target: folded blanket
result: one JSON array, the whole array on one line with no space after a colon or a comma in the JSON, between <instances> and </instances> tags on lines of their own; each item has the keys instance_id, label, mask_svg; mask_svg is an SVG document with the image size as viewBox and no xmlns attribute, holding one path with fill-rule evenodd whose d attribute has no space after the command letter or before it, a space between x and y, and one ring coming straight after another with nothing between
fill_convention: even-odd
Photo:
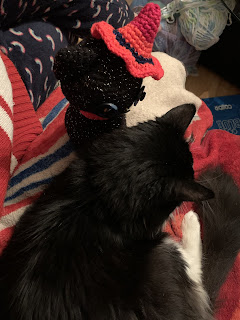
<instances>
[{"instance_id":1,"label":"folded blanket","mask_svg":"<svg viewBox=\"0 0 240 320\"><path fill-rule=\"evenodd\" d=\"M65 114L68 103L62 93L60 88L56 89L35 114L24 86L14 66L6 56L1 55L0 62L1 81L0 86L0 142L1 153L0 162L0 177L2 186L0 194L0 251L2 250L11 236L14 226L29 205L39 196L54 177L65 169L75 156L73 149L65 130L64 121ZM191 147L194 159L194 168L197 175L209 165L222 165L226 171L233 175L240 187L240 137L218 130L209 132L202 141L208 127L212 126L212 117L210 111L203 102L191 93L185 90L186 73L180 62L162 53L156 54L166 72L161 81L152 81L149 77L144 80L147 94L146 99L130 111L127 115L127 125L131 126L145 120L152 119L165 113L171 108L184 103L194 103L198 109L196 115L186 134L188 138L193 134L194 140ZM220 320L235 320L240 318L240 257L236 263L221 291L221 296L224 297L222 307L216 317ZM191 203L185 203L176 211L175 218L170 218L165 228L173 237L181 238L181 221L183 216L191 207Z\"/></svg>"}]
</instances>

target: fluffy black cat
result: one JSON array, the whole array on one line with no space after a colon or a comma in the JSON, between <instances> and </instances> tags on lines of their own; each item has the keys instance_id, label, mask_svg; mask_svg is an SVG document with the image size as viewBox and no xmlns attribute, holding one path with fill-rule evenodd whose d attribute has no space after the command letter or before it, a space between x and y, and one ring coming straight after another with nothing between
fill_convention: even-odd
<instances>
[{"instance_id":1,"label":"fluffy black cat","mask_svg":"<svg viewBox=\"0 0 240 320\"><path fill-rule=\"evenodd\" d=\"M40 198L22 217L16 226L13 236L0 258L0 319L5 320L163 320L211 320L213 312L211 304L214 304L217 293L240 247L239 229L240 225L239 209L240 203L238 189L231 179L223 175L210 174L210 178L204 177L206 187L194 181L192 165L192 157L183 135L195 112L195 107L191 105L183 105L172 110L162 117L131 128L125 128L103 136L93 143L88 152L83 155L79 152L79 157L61 174L52 183ZM183 243L176 243L161 231L162 225L176 206L187 200L198 202L214 197L211 188L217 186L216 198L202 204L199 210L205 225L205 233L203 251L207 258L204 262L202 276L201 263L201 249L200 228L197 216L194 212L190 212L185 216L182 227L183 231ZM220 258L222 268L218 268Z\"/></svg>"}]
</instances>

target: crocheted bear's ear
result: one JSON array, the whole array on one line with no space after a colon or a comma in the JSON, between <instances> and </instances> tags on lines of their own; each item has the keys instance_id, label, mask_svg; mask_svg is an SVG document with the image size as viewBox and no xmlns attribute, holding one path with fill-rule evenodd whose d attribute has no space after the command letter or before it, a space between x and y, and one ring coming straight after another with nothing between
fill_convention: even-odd
<instances>
[{"instance_id":1,"label":"crocheted bear's ear","mask_svg":"<svg viewBox=\"0 0 240 320\"><path fill-rule=\"evenodd\" d=\"M56 78L62 82L63 81L74 80L74 78L78 78L88 73L90 69L94 67L94 63L97 59L98 55L96 48L87 47L81 43L71 47L60 49L55 58L54 66L53 70L55 74Z\"/></svg>"}]
</instances>

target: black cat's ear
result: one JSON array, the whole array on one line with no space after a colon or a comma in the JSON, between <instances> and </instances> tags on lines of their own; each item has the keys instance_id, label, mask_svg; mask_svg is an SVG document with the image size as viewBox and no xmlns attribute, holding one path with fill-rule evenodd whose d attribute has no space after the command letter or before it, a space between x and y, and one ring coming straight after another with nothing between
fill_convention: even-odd
<instances>
[{"instance_id":1,"label":"black cat's ear","mask_svg":"<svg viewBox=\"0 0 240 320\"><path fill-rule=\"evenodd\" d=\"M180 129L184 133L192 120L196 112L196 108L195 105L191 104L185 104L180 106L179 106L172 109L165 114L161 119L174 125Z\"/></svg>"},{"instance_id":2,"label":"black cat's ear","mask_svg":"<svg viewBox=\"0 0 240 320\"><path fill-rule=\"evenodd\" d=\"M188 180L186 181L179 181L181 182L175 184L174 191L176 199L176 200L183 201L190 201L197 202L206 200L210 199L214 197L214 192L207 188L194 181Z\"/></svg>"}]
</instances>

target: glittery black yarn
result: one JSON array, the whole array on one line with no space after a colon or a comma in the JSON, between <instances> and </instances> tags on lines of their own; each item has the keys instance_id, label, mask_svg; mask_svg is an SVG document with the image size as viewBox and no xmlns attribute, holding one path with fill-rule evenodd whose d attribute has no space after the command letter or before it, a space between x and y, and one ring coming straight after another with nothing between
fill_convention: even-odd
<instances>
[{"instance_id":1,"label":"glittery black yarn","mask_svg":"<svg viewBox=\"0 0 240 320\"><path fill-rule=\"evenodd\" d=\"M120 115L117 117L107 120L92 120L88 119L79 112L78 108L71 106L67 110L65 118L65 122L69 137L73 143L77 146L82 146L84 142L88 142L93 140L102 134L111 132L114 129L118 128L125 123L125 119L124 115Z\"/></svg>"},{"instance_id":2,"label":"glittery black yarn","mask_svg":"<svg viewBox=\"0 0 240 320\"><path fill-rule=\"evenodd\" d=\"M69 135L75 144L85 138L95 137L102 132L108 132L121 125L123 116L138 98L142 83L142 79L133 77L127 70L125 63L121 58L111 53L103 41L88 37L79 44L72 47L61 49L55 58L54 71L56 76L61 82L62 91L69 101L71 106L68 110L66 116L66 126ZM95 120L89 120L80 115L78 110L82 110L97 114L99 114L99 105L105 103L112 103L118 107L118 111L114 119L110 119L105 121Z\"/></svg>"}]
</instances>

